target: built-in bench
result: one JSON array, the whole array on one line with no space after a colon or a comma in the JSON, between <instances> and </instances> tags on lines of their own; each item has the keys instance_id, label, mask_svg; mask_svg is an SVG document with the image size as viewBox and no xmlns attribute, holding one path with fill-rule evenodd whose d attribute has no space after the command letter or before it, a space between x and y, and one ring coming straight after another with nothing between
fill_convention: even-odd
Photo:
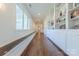
<instances>
[{"instance_id":1,"label":"built-in bench","mask_svg":"<svg viewBox=\"0 0 79 59\"><path fill-rule=\"evenodd\" d=\"M2 47L0 47L0 55L13 55L13 56L17 55L21 55L21 54L23 51L28 45L31 41L35 34L35 32L33 32L29 34L24 36L24 37L19 38L19 39L12 42Z\"/></svg>"}]
</instances>

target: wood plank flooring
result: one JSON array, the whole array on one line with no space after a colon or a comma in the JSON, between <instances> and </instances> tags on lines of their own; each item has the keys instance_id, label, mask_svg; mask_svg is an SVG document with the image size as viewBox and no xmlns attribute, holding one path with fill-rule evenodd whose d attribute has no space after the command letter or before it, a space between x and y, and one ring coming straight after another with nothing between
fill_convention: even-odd
<instances>
[{"instance_id":1,"label":"wood plank flooring","mask_svg":"<svg viewBox=\"0 0 79 59\"><path fill-rule=\"evenodd\" d=\"M64 56L64 54L57 48L53 45L43 33L38 32L35 37L34 37L32 41L29 45L24 51L21 56Z\"/></svg>"}]
</instances>

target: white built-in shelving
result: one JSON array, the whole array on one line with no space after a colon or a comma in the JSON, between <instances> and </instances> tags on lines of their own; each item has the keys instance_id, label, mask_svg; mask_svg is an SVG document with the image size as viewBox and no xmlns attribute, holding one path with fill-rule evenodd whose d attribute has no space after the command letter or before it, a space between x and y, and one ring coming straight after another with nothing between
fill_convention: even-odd
<instances>
[{"instance_id":1,"label":"white built-in shelving","mask_svg":"<svg viewBox=\"0 0 79 59\"><path fill-rule=\"evenodd\" d=\"M61 3L63 4L59 4L59 6L56 5L55 9L56 7L56 15L55 13L56 17L55 19L56 21L56 29L65 29L66 27L66 23L65 25L66 21L65 23L66 18L65 11L66 11L65 8L65 4Z\"/></svg>"},{"instance_id":2,"label":"white built-in shelving","mask_svg":"<svg viewBox=\"0 0 79 59\"><path fill-rule=\"evenodd\" d=\"M57 3L59 4L55 4L54 11L54 18L55 16L54 21L55 19L54 24L54 28L56 29L79 29L79 7L79 3ZM74 12L76 11L77 10L78 15L76 15L73 17L72 18L72 13L76 14ZM78 27L78 28L77 28L77 27Z\"/></svg>"},{"instance_id":3,"label":"white built-in shelving","mask_svg":"<svg viewBox=\"0 0 79 59\"><path fill-rule=\"evenodd\" d=\"M72 3L73 6L70 10L69 8L68 15L69 25L70 27L68 28L73 29L79 29L79 3ZM70 4L69 5L70 7ZM74 15L74 16L73 17L73 15Z\"/></svg>"}]
</instances>

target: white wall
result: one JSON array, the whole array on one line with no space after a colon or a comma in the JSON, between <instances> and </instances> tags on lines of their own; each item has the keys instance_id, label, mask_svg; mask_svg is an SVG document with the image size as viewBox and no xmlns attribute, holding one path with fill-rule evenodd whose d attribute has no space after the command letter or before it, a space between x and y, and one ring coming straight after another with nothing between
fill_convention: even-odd
<instances>
[{"instance_id":1,"label":"white wall","mask_svg":"<svg viewBox=\"0 0 79 59\"><path fill-rule=\"evenodd\" d=\"M1 47L13 41L18 39L23 36L28 34L34 31L34 29L33 31L31 26L31 29L24 31L17 31L16 28L16 4L14 3L8 3L6 4L5 2L5 8L6 6L5 10L0 10L0 47ZM29 13L29 18L31 18L30 14ZM32 22L32 21L31 20L31 22Z\"/></svg>"},{"instance_id":2,"label":"white wall","mask_svg":"<svg viewBox=\"0 0 79 59\"><path fill-rule=\"evenodd\" d=\"M11 38L12 37L14 32L15 32L16 20L16 9L14 8L16 8L15 4L5 4L5 8L7 9L3 10L0 10L0 43L5 42L6 42L6 40Z\"/></svg>"}]
</instances>

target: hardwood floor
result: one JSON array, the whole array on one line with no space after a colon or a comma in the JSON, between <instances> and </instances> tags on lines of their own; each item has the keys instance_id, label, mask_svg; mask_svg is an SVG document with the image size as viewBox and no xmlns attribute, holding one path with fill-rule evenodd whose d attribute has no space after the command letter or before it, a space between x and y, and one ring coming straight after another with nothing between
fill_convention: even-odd
<instances>
[{"instance_id":1,"label":"hardwood floor","mask_svg":"<svg viewBox=\"0 0 79 59\"><path fill-rule=\"evenodd\" d=\"M65 55L61 52L63 51L61 51L50 42L46 36L42 33L38 32L32 41L29 45L24 51L21 56L63 56Z\"/></svg>"}]
</instances>

